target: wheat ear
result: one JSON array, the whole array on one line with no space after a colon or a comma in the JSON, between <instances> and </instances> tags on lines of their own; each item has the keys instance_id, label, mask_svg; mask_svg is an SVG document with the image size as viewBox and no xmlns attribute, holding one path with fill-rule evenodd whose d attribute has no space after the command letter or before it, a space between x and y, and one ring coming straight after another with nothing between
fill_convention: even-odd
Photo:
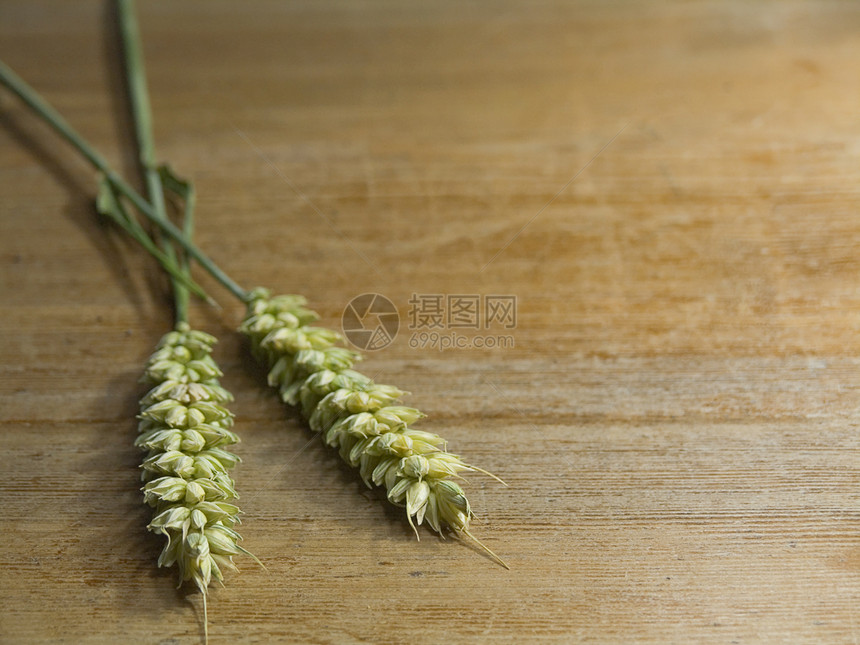
<instances>
[{"instance_id":1,"label":"wheat ear","mask_svg":"<svg viewBox=\"0 0 860 645\"><path fill-rule=\"evenodd\" d=\"M446 441L434 433L413 429L411 425L425 415L415 408L397 405L398 400L407 393L393 386L378 384L351 368L361 357L356 352L334 345L342 338L335 331L311 325L319 316L305 307L304 297L292 295L271 297L269 290L258 288L251 291L247 300L247 312L239 330L250 339L253 354L268 367L268 383L278 389L284 403L299 406L311 429L319 433L328 445L338 449L340 456L359 473L365 484L385 487L390 502L405 506L408 521L418 537L417 526L425 522L440 535L446 529L468 536L503 565L508 566L469 532L469 523L473 515L469 502L461 486L450 479L462 472L483 471L462 461L458 456L446 451Z\"/></svg>"},{"instance_id":2,"label":"wheat ear","mask_svg":"<svg viewBox=\"0 0 860 645\"><path fill-rule=\"evenodd\" d=\"M218 379L222 374L210 354L216 339L211 335L191 329L186 323L178 323L176 330L164 335L150 358L142 380L154 386L140 402L139 429L136 445L148 453L142 465L144 501L155 509L155 515L147 529L168 539L158 559L158 566L179 566L180 582L191 580L205 596L212 577L222 583L224 570L236 568L231 558L239 554L252 555L237 543L242 538L233 528L238 522L239 508L232 503L238 496L228 472L240 459L224 449L240 440L231 429L233 416L223 404L232 401L232 395L219 384Z\"/></svg>"}]
</instances>

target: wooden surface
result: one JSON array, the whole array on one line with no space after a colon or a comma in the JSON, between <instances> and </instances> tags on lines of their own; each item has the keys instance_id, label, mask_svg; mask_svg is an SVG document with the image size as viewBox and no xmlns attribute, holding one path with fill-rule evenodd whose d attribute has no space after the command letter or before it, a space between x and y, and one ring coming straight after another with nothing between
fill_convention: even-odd
<instances>
[{"instance_id":1,"label":"wooden surface","mask_svg":"<svg viewBox=\"0 0 860 645\"><path fill-rule=\"evenodd\" d=\"M515 3L159 2L140 6L159 154L196 182L199 198L198 242L241 283L305 294L332 327L353 295L378 291L397 304L405 326L410 294L513 294L519 299L514 349L436 351L409 347L409 329L364 363L367 373L414 392L408 401L430 414L421 424L448 437L451 449L508 480L508 490L481 476L468 478L477 535L512 565L506 572L467 544L424 533L417 543L401 514L364 487L263 385L234 331L242 308L204 277L225 308L221 313L196 305L192 321L222 338L216 354L237 401L244 544L267 564L265 572L248 561L210 596L211 643L395 643L552 642L624 643L857 643L860 638L860 440L860 211L860 7L848 2ZM144 530L150 511L140 503L134 418L143 362L172 322L165 285L152 263L93 215L93 172L7 93L0 93L0 418L4 451L0 479L0 639L5 643L201 643L201 598L175 589L175 572L154 567L162 542ZM34 85L123 172L135 172L112 20L104 2L5 0L0 6L0 57Z\"/></svg>"}]
</instances>

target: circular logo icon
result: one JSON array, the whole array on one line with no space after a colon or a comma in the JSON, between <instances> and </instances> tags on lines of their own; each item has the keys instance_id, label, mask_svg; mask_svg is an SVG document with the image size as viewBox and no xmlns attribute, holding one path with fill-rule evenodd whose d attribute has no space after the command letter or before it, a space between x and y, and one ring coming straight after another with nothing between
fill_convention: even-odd
<instances>
[{"instance_id":1,"label":"circular logo icon","mask_svg":"<svg viewBox=\"0 0 860 645\"><path fill-rule=\"evenodd\" d=\"M381 349L389 345L395 338L399 328L399 315L395 306L390 300L381 294L367 293L355 297L347 305L342 316L342 328L346 337L350 343L362 350L373 351Z\"/></svg>"}]
</instances>

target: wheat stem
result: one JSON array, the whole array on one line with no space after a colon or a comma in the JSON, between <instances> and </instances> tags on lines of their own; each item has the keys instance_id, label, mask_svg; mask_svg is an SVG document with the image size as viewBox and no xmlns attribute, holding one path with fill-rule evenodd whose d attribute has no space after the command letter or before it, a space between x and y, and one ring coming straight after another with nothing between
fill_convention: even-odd
<instances>
[{"instance_id":1,"label":"wheat stem","mask_svg":"<svg viewBox=\"0 0 860 645\"><path fill-rule=\"evenodd\" d=\"M107 181L145 217L181 246L191 257L226 289L241 301L246 302L248 294L170 221L160 219L149 202L136 191L115 172L101 154L70 126L56 110L10 68L0 61L0 83L15 94L80 153L90 164L103 173Z\"/></svg>"},{"instance_id":2,"label":"wheat stem","mask_svg":"<svg viewBox=\"0 0 860 645\"><path fill-rule=\"evenodd\" d=\"M152 124L153 120L146 79L145 64L133 0L118 0L119 25L124 48L126 76L139 154L139 161L144 174L147 190L147 195L154 213L162 221L168 221L165 203L164 190L157 165ZM175 318L177 323L188 322L188 291L184 284L171 276L171 281L175 302ZM177 254L172 243L159 232L162 248L166 256L175 262L177 258ZM191 216L193 210L187 211L184 220L183 233L192 240L193 220ZM185 274L190 276L189 266L184 260L179 267Z\"/></svg>"}]
</instances>

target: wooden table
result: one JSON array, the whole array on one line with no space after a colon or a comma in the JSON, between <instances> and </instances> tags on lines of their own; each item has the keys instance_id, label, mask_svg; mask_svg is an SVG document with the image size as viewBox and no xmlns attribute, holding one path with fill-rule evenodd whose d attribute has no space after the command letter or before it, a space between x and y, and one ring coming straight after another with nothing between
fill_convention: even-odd
<instances>
[{"instance_id":1,"label":"wooden table","mask_svg":"<svg viewBox=\"0 0 860 645\"><path fill-rule=\"evenodd\" d=\"M339 328L343 308L358 293L383 293L398 307L402 326L393 344L367 357L365 371L413 392L407 401L429 413L422 426L448 437L451 449L509 482L470 475L466 487L478 515L473 531L511 564L507 572L466 542L413 535L401 512L370 491L266 388L235 331L243 307L201 273L224 310L194 305L193 323L221 337L216 355L236 400L243 543L267 565L264 571L246 559L210 597L211 643L389 643L564 642L625 643L856 643L860 637L860 445L855 421L860 405L860 82L860 7L846 2L477 3L163 1L140 5L159 155L196 183L199 197L197 241L243 285L306 294L326 325ZM167 285L152 261L93 213L94 173L7 92L0 94L0 307L0 419L4 449L0 482L0 639L5 643L201 643L201 596L175 588L177 573L154 566L162 541L146 532L134 441L142 364L172 322ZM124 173L135 173L135 150L124 100L113 12L104 1L5 0L0 6L0 57L40 91ZM516 329L437 329L446 337L513 337L515 348L422 350L412 296L515 295Z\"/></svg>"}]
</instances>

